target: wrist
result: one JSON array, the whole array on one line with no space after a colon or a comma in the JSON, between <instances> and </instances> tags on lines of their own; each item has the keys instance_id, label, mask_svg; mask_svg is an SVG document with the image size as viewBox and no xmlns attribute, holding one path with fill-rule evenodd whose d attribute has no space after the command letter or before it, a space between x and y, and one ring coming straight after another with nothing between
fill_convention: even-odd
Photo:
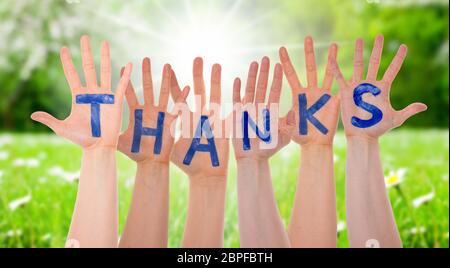
<instances>
[{"instance_id":1,"label":"wrist","mask_svg":"<svg viewBox=\"0 0 450 268\"><path fill-rule=\"evenodd\" d=\"M101 167L97 165L102 165L102 163L106 163L108 162L115 161L116 151L116 149L112 147L92 147L88 148L83 148L82 151L82 164L87 164L90 166L99 168Z\"/></svg>"},{"instance_id":2,"label":"wrist","mask_svg":"<svg viewBox=\"0 0 450 268\"><path fill-rule=\"evenodd\" d=\"M349 144L351 142L356 143L354 142L359 143L377 143L378 141L378 137L373 137L365 135L346 135L346 139Z\"/></svg>"},{"instance_id":3,"label":"wrist","mask_svg":"<svg viewBox=\"0 0 450 268\"><path fill-rule=\"evenodd\" d=\"M156 161L148 159L149 160L140 161L136 161L136 162L138 169L154 171L157 170L164 170L169 168L169 162Z\"/></svg>"},{"instance_id":4,"label":"wrist","mask_svg":"<svg viewBox=\"0 0 450 268\"><path fill-rule=\"evenodd\" d=\"M347 143L349 147L352 146L361 146L365 147L374 146L378 146L378 138L376 137L363 136L359 135L358 136L354 135L352 136L346 136Z\"/></svg>"},{"instance_id":5,"label":"wrist","mask_svg":"<svg viewBox=\"0 0 450 268\"><path fill-rule=\"evenodd\" d=\"M137 187L145 191L158 192L162 191L163 188L168 190L169 178L169 165L165 163L150 161L143 161L141 162L137 162L137 170L136 175L135 188Z\"/></svg>"},{"instance_id":6,"label":"wrist","mask_svg":"<svg viewBox=\"0 0 450 268\"><path fill-rule=\"evenodd\" d=\"M242 169L251 168L255 168L259 166L267 164L268 166L268 158L264 158L254 157L255 158L249 157L244 157L246 158L241 158L237 159L237 166L238 170Z\"/></svg>"},{"instance_id":7,"label":"wrist","mask_svg":"<svg viewBox=\"0 0 450 268\"><path fill-rule=\"evenodd\" d=\"M191 190L193 188L205 187L208 188L208 187L219 188L226 188L226 176L222 175L210 175L206 176L198 175L189 176Z\"/></svg>"},{"instance_id":8,"label":"wrist","mask_svg":"<svg viewBox=\"0 0 450 268\"><path fill-rule=\"evenodd\" d=\"M321 153L332 152L333 148L333 143L327 144L320 144L308 143L306 144L301 144L300 147L302 154L307 153L313 152L317 153Z\"/></svg>"}]
</instances>

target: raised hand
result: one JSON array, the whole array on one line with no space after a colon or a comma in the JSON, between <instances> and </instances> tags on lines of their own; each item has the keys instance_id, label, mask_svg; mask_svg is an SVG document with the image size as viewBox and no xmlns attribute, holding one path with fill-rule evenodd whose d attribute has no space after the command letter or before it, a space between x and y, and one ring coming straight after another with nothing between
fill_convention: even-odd
<instances>
[{"instance_id":1,"label":"raised hand","mask_svg":"<svg viewBox=\"0 0 450 268\"><path fill-rule=\"evenodd\" d=\"M282 68L280 64L276 64L267 105L264 104L267 89L270 64L268 57L263 57L261 67L258 79L257 80L258 65L255 61L250 65L244 99L241 101L240 90L241 81L237 78L234 82L233 92L235 136L233 138L234 149L237 163L238 217L239 221L240 243L242 247L289 247L289 241L277 207L273 190L268 158L290 142L291 126L287 124L288 116L278 119L278 108L282 83Z\"/></svg>"},{"instance_id":2,"label":"raised hand","mask_svg":"<svg viewBox=\"0 0 450 268\"><path fill-rule=\"evenodd\" d=\"M391 129L399 126L410 117L427 109L426 105L422 103L414 103L399 111L393 109L390 102L389 95L392 83L397 75L406 56L407 48L404 44L401 45L381 80L377 80L377 76L380 63L384 39L382 35L376 37L370 60L366 78L363 80L363 70L364 66L363 57L363 40L359 38L356 42L354 61L354 69L352 77L347 81L344 79L337 63L333 63L333 70L340 87L342 118L346 136L359 136L375 138L380 136Z\"/></svg>"},{"instance_id":3,"label":"raised hand","mask_svg":"<svg viewBox=\"0 0 450 268\"><path fill-rule=\"evenodd\" d=\"M83 69L85 74L86 86L82 85L72 61L68 47L63 47L60 52L61 59L65 75L72 93L72 106L70 115L65 120L59 120L47 113L43 112L36 112L31 115L32 119L46 125L50 128L58 135L68 139L77 144L83 147L107 146L116 147L121 124L121 119L123 96L128 83L131 71L131 63L127 64L117 87L115 95L111 90L111 67L109 51L109 46L107 42L102 42L101 53L101 76L100 87L97 83L96 73L88 36L83 36L81 39L81 50Z\"/></svg>"},{"instance_id":4,"label":"raised hand","mask_svg":"<svg viewBox=\"0 0 450 268\"><path fill-rule=\"evenodd\" d=\"M339 114L339 96L331 96L331 89L333 80L332 63L335 60L337 52L337 45L333 43L329 48L328 61L324 79L322 84L322 88L318 88L317 77L317 70L313 42L312 37L306 37L304 43L307 77L307 85L305 88L300 82L296 72L292 64L287 51L284 47L280 48L279 55L284 72L292 91L292 95L293 105L291 111L293 111L295 116L295 123L296 127L292 133L292 139L296 142L302 145L317 144L327 145L332 143L337 126Z\"/></svg>"},{"instance_id":5,"label":"raised hand","mask_svg":"<svg viewBox=\"0 0 450 268\"><path fill-rule=\"evenodd\" d=\"M189 111L190 125L183 121L183 127L187 127L190 131L190 137L182 135L179 140L175 143L171 158L172 161L192 178L197 177L209 177L213 176L222 177L227 175L229 147L229 141L225 134L225 120L220 119L221 87L221 66L215 63L212 68L211 79L211 84L210 105L208 110L205 106L205 86L203 76L203 60L200 58L195 58L193 65L194 91L195 93L196 109L195 113ZM172 86L173 95L178 97L177 86ZM177 81L173 81L173 85L177 85ZM213 137L209 137L212 132Z\"/></svg>"},{"instance_id":6,"label":"raised hand","mask_svg":"<svg viewBox=\"0 0 450 268\"><path fill-rule=\"evenodd\" d=\"M328 63L326 67L325 76L321 88L318 87L313 41L311 37L306 37L304 44L307 78L307 87L302 87L285 48L280 48L280 57L284 71L292 90L293 106L291 110L295 115L296 128L292 131L292 139L301 145L301 156L297 188L288 231L291 247L336 247L336 205L333 163L333 139L337 127L339 114L339 96L331 96L331 90L333 78L332 65L337 53L337 44L331 44L328 54Z\"/></svg>"},{"instance_id":7,"label":"raised hand","mask_svg":"<svg viewBox=\"0 0 450 268\"><path fill-rule=\"evenodd\" d=\"M275 66L271 87L268 99L268 103L264 105L268 83L270 64L269 58L264 57L261 62L261 66L258 79L257 80L258 66L258 62L252 62L249 69L244 98L240 97L241 82L239 78L235 79L233 87L233 97L235 125L236 132L233 141L234 150L236 159L249 158L268 158L285 146L290 142L290 134L292 126L288 124L288 116L281 118L273 118L278 115L279 103L282 85L283 72L281 65L277 63ZM244 110L248 112L248 120L245 124L252 119L257 126L259 136L263 136L263 139L253 136L248 135L244 138L242 121ZM271 106L276 109L274 114L267 116L270 111ZM266 147L260 145L265 142L268 144L277 142ZM278 125L276 129L278 133L274 133L274 123ZM253 130L248 126L249 132ZM259 107L264 106L264 111ZM261 114L266 111L266 115ZM255 86L256 88L256 98L255 95ZM236 110L237 106L241 109ZM253 113L248 111L250 109ZM264 129L267 127L271 129Z\"/></svg>"},{"instance_id":8,"label":"raised hand","mask_svg":"<svg viewBox=\"0 0 450 268\"><path fill-rule=\"evenodd\" d=\"M229 149L229 141L225 134L225 121L220 118L221 88L221 68L219 64L213 64L211 78L211 85L210 104L207 110L205 106L205 87L203 77L203 62L201 58L195 58L193 66L194 88L196 104L196 110L194 114L186 108L187 118L183 114L182 129L182 136L175 144L171 156L171 160L188 175L190 180L188 209L182 247L223 247L223 239L225 200ZM176 98L181 94L174 74L171 85L172 95Z\"/></svg>"},{"instance_id":9,"label":"raised hand","mask_svg":"<svg viewBox=\"0 0 450 268\"><path fill-rule=\"evenodd\" d=\"M144 105L139 104L135 91L131 82L128 85L125 94L130 111L128 128L120 135L118 149L136 162L151 161L164 162L168 164L174 140L174 123L177 117L177 114L168 113L167 109L170 87L171 75L172 71L170 65L166 64L163 70L161 86L158 105L155 105L151 72L150 58L145 58L142 63L142 75L144 99ZM185 87L178 97L177 102L184 102L189 92L189 87Z\"/></svg>"}]
</instances>

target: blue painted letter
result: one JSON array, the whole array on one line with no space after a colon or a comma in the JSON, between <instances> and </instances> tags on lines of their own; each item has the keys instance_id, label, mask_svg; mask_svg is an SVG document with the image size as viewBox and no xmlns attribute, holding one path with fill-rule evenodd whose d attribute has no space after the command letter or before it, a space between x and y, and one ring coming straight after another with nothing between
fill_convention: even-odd
<instances>
[{"instance_id":1,"label":"blue painted letter","mask_svg":"<svg viewBox=\"0 0 450 268\"><path fill-rule=\"evenodd\" d=\"M307 103L306 94L303 93L298 95L299 107L299 131L300 135L308 135L308 129L307 124L308 120L324 135L328 133L328 129L318 120L314 117L314 113L315 113L327 103L331 97L329 94L325 94L320 97L308 110Z\"/></svg>"},{"instance_id":2,"label":"blue painted letter","mask_svg":"<svg viewBox=\"0 0 450 268\"><path fill-rule=\"evenodd\" d=\"M360 128L367 128L372 126L376 124L382 120L383 114L381 110L375 106L363 101L362 95L366 93L370 93L374 96L380 95L381 91L378 87L368 83L364 83L357 86L354 90L353 95L354 103L359 107L372 114L372 118L365 120L354 116L350 119L353 126Z\"/></svg>"},{"instance_id":3,"label":"blue painted letter","mask_svg":"<svg viewBox=\"0 0 450 268\"><path fill-rule=\"evenodd\" d=\"M155 136L155 140L153 152L155 154L160 154L161 150L164 124L165 112L158 112L157 124L156 128L150 128L142 126L142 119L143 109L136 109L134 115L135 124L134 125L134 131L131 152L136 153L140 152L140 144L142 135L151 136Z\"/></svg>"},{"instance_id":4,"label":"blue painted letter","mask_svg":"<svg viewBox=\"0 0 450 268\"><path fill-rule=\"evenodd\" d=\"M76 104L91 104L91 131L93 137L101 137L100 112L100 104L114 104L114 95L110 94L81 94L76 96Z\"/></svg>"},{"instance_id":5,"label":"blue painted letter","mask_svg":"<svg viewBox=\"0 0 450 268\"><path fill-rule=\"evenodd\" d=\"M243 132L243 150L250 150L251 146L250 143L249 134L249 130L248 126L251 125L250 126L255 132L258 137L262 140L267 143L270 143L271 139L270 130L270 114L269 110L266 108L261 112L263 113L264 127L264 133L261 133L259 128L255 122L249 117L248 111L244 111L243 114L242 122Z\"/></svg>"},{"instance_id":6,"label":"blue painted letter","mask_svg":"<svg viewBox=\"0 0 450 268\"><path fill-rule=\"evenodd\" d=\"M212 166L219 166L219 162L217 153L213 134L207 116L201 116L200 121L198 125L193 139L189 149L182 163L189 166L191 162L194 155L197 151L204 152L209 152L210 154ZM200 141L203 131L205 131L205 135L207 139L207 144L201 144Z\"/></svg>"}]
</instances>

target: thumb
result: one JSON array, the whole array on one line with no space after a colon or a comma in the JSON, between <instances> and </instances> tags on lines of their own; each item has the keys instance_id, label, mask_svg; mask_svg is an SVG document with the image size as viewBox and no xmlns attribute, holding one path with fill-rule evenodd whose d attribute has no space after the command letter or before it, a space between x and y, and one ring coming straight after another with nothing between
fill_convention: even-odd
<instances>
[{"instance_id":1,"label":"thumb","mask_svg":"<svg viewBox=\"0 0 450 268\"><path fill-rule=\"evenodd\" d=\"M39 122L47 126L51 129L57 134L59 134L60 133L62 121L61 121L57 119L51 115L45 112L35 112L31 115L31 119L35 121Z\"/></svg>"},{"instance_id":2,"label":"thumb","mask_svg":"<svg viewBox=\"0 0 450 268\"><path fill-rule=\"evenodd\" d=\"M421 112L427 110L427 106L425 104L421 103L413 103L401 110L396 112L394 119L394 123L395 127L397 127L401 125L408 119L414 115Z\"/></svg>"}]
</instances>

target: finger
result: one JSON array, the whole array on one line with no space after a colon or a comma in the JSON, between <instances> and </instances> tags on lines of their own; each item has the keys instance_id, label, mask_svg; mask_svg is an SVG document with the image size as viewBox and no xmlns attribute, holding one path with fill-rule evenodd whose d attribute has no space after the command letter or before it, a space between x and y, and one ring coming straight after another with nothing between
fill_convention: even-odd
<instances>
[{"instance_id":1,"label":"finger","mask_svg":"<svg viewBox=\"0 0 450 268\"><path fill-rule=\"evenodd\" d=\"M240 91L241 87L241 80L239 78L235 78L233 85L233 103L234 105L240 103L241 101Z\"/></svg>"},{"instance_id":2,"label":"finger","mask_svg":"<svg viewBox=\"0 0 450 268\"><path fill-rule=\"evenodd\" d=\"M180 93L177 99L176 98L176 103L182 103L186 102L186 100L190 91L190 87L189 86L185 86L183 90Z\"/></svg>"},{"instance_id":3,"label":"finger","mask_svg":"<svg viewBox=\"0 0 450 268\"><path fill-rule=\"evenodd\" d=\"M81 83L79 77L75 68L73 64L70 52L68 48L67 47L63 47L60 51L60 58L62 63L65 76L70 87L72 91L77 90L81 88Z\"/></svg>"},{"instance_id":4,"label":"finger","mask_svg":"<svg viewBox=\"0 0 450 268\"><path fill-rule=\"evenodd\" d=\"M111 90L111 69L110 54L110 50L108 42L104 41L103 43L102 41L101 54L101 89L104 90Z\"/></svg>"},{"instance_id":5,"label":"finger","mask_svg":"<svg viewBox=\"0 0 450 268\"><path fill-rule=\"evenodd\" d=\"M378 35L375 40L374 42L374 46L370 59L368 68L367 77L366 79L370 81L375 79L376 81L380 63L383 47L384 38L383 35Z\"/></svg>"},{"instance_id":6,"label":"finger","mask_svg":"<svg viewBox=\"0 0 450 268\"><path fill-rule=\"evenodd\" d=\"M150 59L146 57L146 58L143 59L142 66L142 73L143 87L144 101L144 105L150 105L150 106L154 105L154 101L153 84L151 72L151 64Z\"/></svg>"},{"instance_id":7,"label":"finger","mask_svg":"<svg viewBox=\"0 0 450 268\"><path fill-rule=\"evenodd\" d=\"M178 115L182 114L182 111L177 106L178 103L185 103L190 91L190 87L189 86L185 86L183 90L179 92L179 93L177 97L174 101L174 105L171 113L174 115Z\"/></svg>"},{"instance_id":8,"label":"finger","mask_svg":"<svg viewBox=\"0 0 450 268\"><path fill-rule=\"evenodd\" d=\"M163 71L162 78L160 93L159 100L159 104L158 106L160 110L165 111L167 107L169 98L170 86L170 81L171 67L169 64L165 64L164 67Z\"/></svg>"},{"instance_id":9,"label":"finger","mask_svg":"<svg viewBox=\"0 0 450 268\"><path fill-rule=\"evenodd\" d=\"M269 105L272 104L279 103L281 93L283 73L281 64L277 63L275 66L274 71L271 88L270 90L269 97Z\"/></svg>"},{"instance_id":10,"label":"finger","mask_svg":"<svg viewBox=\"0 0 450 268\"><path fill-rule=\"evenodd\" d=\"M388 84L392 84L393 81L397 75L402 65L407 53L407 46L403 44L402 44L398 50L393 60L390 64L382 79L383 82Z\"/></svg>"},{"instance_id":11,"label":"finger","mask_svg":"<svg viewBox=\"0 0 450 268\"><path fill-rule=\"evenodd\" d=\"M411 117L416 114L424 111L427 110L427 106L425 104L421 103L414 103L409 105L405 108L401 110L396 112L394 118L394 123L395 127L402 125L405 121Z\"/></svg>"},{"instance_id":12,"label":"finger","mask_svg":"<svg viewBox=\"0 0 450 268\"><path fill-rule=\"evenodd\" d=\"M205 106L205 85L203 75L203 62L202 58L198 57L194 60L193 68L194 86L194 90L196 103L196 107L197 111L202 111L204 106Z\"/></svg>"},{"instance_id":13,"label":"finger","mask_svg":"<svg viewBox=\"0 0 450 268\"><path fill-rule=\"evenodd\" d=\"M245 93L244 98L244 104L249 103L253 103L254 99L256 82L258 69L258 63L253 61L250 65L247 78Z\"/></svg>"},{"instance_id":14,"label":"finger","mask_svg":"<svg viewBox=\"0 0 450 268\"><path fill-rule=\"evenodd\" d=\"M279 51L279 55L280 59L285 75L292 90L297 89L302 87L297 75L297 74L292 64L287 51L285 47L281 47Z\"/></svg>"},{"instance_id":15,"label":"finger","mask_svg":"<svg viewBox=\"0 0 450 268\"><path fill-rule=\"evenodd\" d=\"M315 55L314 50L313 39L309 36L305 38L304 45L305 57L306 61L307 79L308 87L312 87L313 88L317 87L317 69L315 61Z\"/></svg>"},{"instance_id":16,"label":"finger","mask_svg":"<svg viewBox=\"0 0 450 268\"><path fill-rule=\"evenodd\" d=\"M125 96L129 107L135 107L139 105L139 103L133 87L131 81L129 81L125 92ZM121 68L120 77L122 77L125 69L124 67Z\"/></svg>"},{"instance_id":17,"label":"finger","mask_svg":"<svg viewBox=\"0 0 450 268\"><path fill-rule=\"evenodd\" d=\"M31 115L31 119L35 121L39 122L47 126L51 129L57 134L60 133L62 122L62 121L57 119L51 115L45 112L35 112Z\"/></svg>"},{"instance_id":18,"label":"finger","mask_svg":"<svg viewBox=\"0 0 450 268\"><path fill-rule=\"evenodd\" d=\"M269 72L270 66L270 61L268 57L263 57L262 61L261 62L261 66L257 83L256 89L255 102L258 103L264 103L265 101L265 97L267 89Z\"/></svg>"},{"instance_id":19,"label":"finger","mask_svg":"<svg viewBox=\"0 0 450 268\"><path fill-rule=\"evenodd\" d=\"M211 84L210 101L210 105L214 103L216 104L220 104L221 102L221 66L218 64L214 64L212 68L211 77Z\"/></svg>"},{"instance_id":20,"label":"finger","mask_svg":"<svg viewBox=\"0 0 450 268\"><path fill-rule=\"evenodd\" d=\"M341 89L347 88L347 84L343 76L338 64L336 60L332 60L331 64L331 68L334 75Z\"/></svg>"},{"instance_id":21,"label":"finger","mask_svg":"<svg viewBox=\"0 0 450 268\"><path fill-rule=\"evenodd\" d=\"M175 72L171 68L171 88L170 88L173 101L175 101L177 100L179 95L181 92L181 90L177 80Z\"/></svg>"},{"instance_id":22,"label":"finger","mask_svg":"<svg viewBox=\"0 0 450 268\"><path fill-rule=\"evenodd\" d=\"M130 81L130 77L132 69L132 65L133 64L129 63L125 66L125 68L121 77L118 84L115 95L116 101L116 103L122 103L123 99L123 97Z\"/></svg>"},{"instance_id":23,"label":"finger","mask_svg":"<svg viewBox=\"0 0 450 268\"><path fill-rule=\"evenodd\" d=\"M364 64L363 57L363 53L364 43L363 39L359 38L358 40L357 38L355 45L354 60L354 64L353 81L358 82L362 80Z\"/></svg>"},{"instance_id":24,"label":"finger","mask_svg":"<svg viewBox=\"0 0 450 268\"><path fill-rule=\"evenodd\" d=\"M91 90L97 88L97 81L96 77L95 66L92 55L91 50L89 38L89 37L85 35L81 37L81 42L80 40L81 45L82 63L85 76L86 80L86 84L89 90Z\"/></svg>"},{"instance_id":25,"label":"finger","mask_svg":"<svg viewBox=\"0 0 450 268\"><path fill-rule=\"evenodd\" d=\"M333 76L332 65L333 60L334 62L336 61L337 53L337 45L336 43L332 43L329 48L328 55L328 60L325 74L322 86L323 90L330 91L332 86L334 74Z\"/></svg>"}]
</instances>

